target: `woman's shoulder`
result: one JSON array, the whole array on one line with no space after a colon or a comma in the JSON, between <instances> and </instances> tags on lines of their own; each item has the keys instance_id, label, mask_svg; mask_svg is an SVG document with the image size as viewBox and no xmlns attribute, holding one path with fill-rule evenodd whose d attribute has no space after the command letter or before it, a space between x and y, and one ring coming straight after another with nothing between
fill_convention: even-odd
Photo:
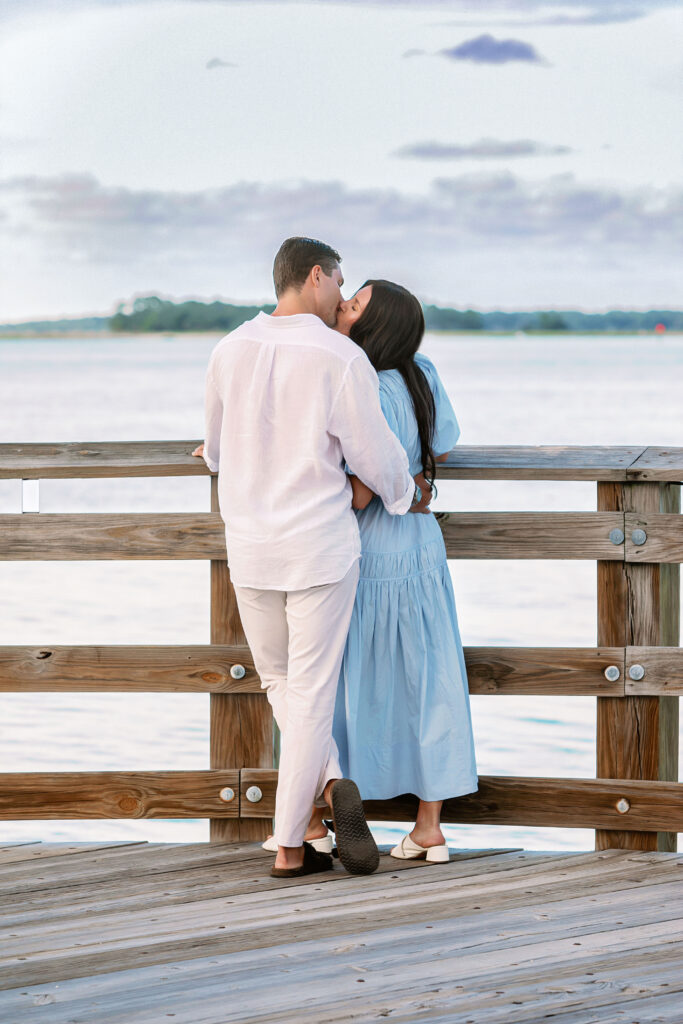
<instances>
[{"instance_id":1,"label":"woman's shoulder","mask_svg":"<svg viewBox=\"0 0 683 1024\"><path fill-rule=\"evenodd\" d=\"M430 382L436 378L438 380L438 372L434 364L428 357L419 351L415 353L414 360L415 362L425 374Z\"/></svg>"}]
</instances>

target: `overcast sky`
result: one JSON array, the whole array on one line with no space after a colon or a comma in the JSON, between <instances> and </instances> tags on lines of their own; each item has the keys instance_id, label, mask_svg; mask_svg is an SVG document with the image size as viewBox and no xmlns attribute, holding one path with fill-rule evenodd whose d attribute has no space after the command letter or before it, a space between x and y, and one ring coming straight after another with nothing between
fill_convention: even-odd
<instances>
[{"instance_id":1,"label":"overcast sky","mask_svg":"<svg viewBox=\"0 0 683 1024\"><path fill-rule=\"evenodd\" d=\"M281 239L292 233L320 237L339 248L350 289L372 275L395 278L427 300L482 309L548 307L597 308L683 307L683 128L683 13L680 3L657 0L542 3L534 0L282 2L215 0L137 1L4 0L0 62L0 234L2 238L0 321L107 311L137 293L266 301L272 297L271 260Z\"/></svg>"}]
</instances>

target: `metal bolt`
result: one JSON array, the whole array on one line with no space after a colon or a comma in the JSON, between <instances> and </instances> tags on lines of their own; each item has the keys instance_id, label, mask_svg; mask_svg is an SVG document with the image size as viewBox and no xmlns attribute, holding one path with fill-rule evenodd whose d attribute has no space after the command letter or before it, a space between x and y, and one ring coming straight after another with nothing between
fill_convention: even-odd
<instances>
[{"instance_id":1,"label":"metal bolt","mask_svg":"<svg viewBox=\"0 0 683 1024\"><path fill-rule=\"evenodd\" d=\"M246 793L246 797L249 802L255 803L261 801L263 795L261 789L257 786L252 786L247 789Z\"/></svg>"},{"instance_id":2,"label":"metal bolt","mask_svg":"<svg viewBox=\"0 0 683 1024\"><path fill-rule=\"evenodd\" d=\"M219 798L223 801L227 803L232 801L235 797L235 793L233 789L229 787L225 787L220 790L219 794Z\"/></svg>"},{"instance_id":3,"label":"metal bolt","mask_svg":"<svg viewBox=\"0 0 683 1024\"><path fill-rule=\"evenodd\" d=\"M230 674L232 678L237 680L242 678L246 675L246 670L244 666L240 664L237 664L232 666L230 670Z\"/></svg>"},{"instance_id":4,"label":"metal bolt","mask_svg":"<svg viewBox=\"0 0 683 1024\"><path fill-rule=\"evenodd\" d=\"M647 538L646 532L642 529L637 529L632 532L631 539L634 545L642 545L646 542Z\"/></svg>"},{"instance_id":5,"label":"metal bolt","mask_svg":"<svg viewBox=\"0 0 683 1024\"><path fill-rule=\"evenodd\" d=\"M624 533L620 528L615 528L610 531L609 536L610 541L616 545L621 545L624 541Z\"/></svg>"},{"instance_id":6,"label":"metal bolt","mask_svg":"<svg viewBox=\"0 0 683 1024\"><path fill-rule=\"evenodd\" d=\"M619 813L623 814L627 813L630 809L630 804L628 800L624 798L620 798L616 804L616 808Z\"/></svg>"},{"instance_id":7,"label":"metal bolt","mask_svg":"<svg viewBox=\"0 0 683 1024\"><path fill-rule=\"evenodd\" d=\"M618 666L612 665L607 667L604 671L604 675L607 680L612 682L617 681L620 677L620 670Z\"/></svg>"},{"instance_id":8,"label":"metal bolt","mask_svg":"<svg viewBox=\"0 0 683 1024\"><path fill-rule=\"evenodd\" d=\"M643 666L639 664L635 664L629 667L629 677L633 680L637 681L642 680L645 674L645 670Z\"/></svg>"}]
</instances>

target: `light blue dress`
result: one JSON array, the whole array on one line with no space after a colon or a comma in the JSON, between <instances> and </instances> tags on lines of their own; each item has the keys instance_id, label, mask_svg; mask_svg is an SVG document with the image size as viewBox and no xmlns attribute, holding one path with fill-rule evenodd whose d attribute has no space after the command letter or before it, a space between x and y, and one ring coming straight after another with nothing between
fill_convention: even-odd
<instances>
[{"instance_id":1,"label":"light blue dress","mask_svg":"<svg viewBox=\"0 0 683 1024\"><path fill-rule=\"evenodd\" d=\"M477 791L477 777L466 671L443 535L433 514L388 515L379 497L374 497L366 508L357 512L362 544L360 578L340 675L333 730L345 776L355 780L364 799L387 799L410 792L424 800L440 800ZM399 370L379 372L381 405L386 419L408 453L411 475L422 471L419 437L411 399ZM419 352L414 358L426 376L435 399L436 419L433 449L437 455L454 447L460 431L446 391L432 362Z\"/></svg>"}]
</instances>

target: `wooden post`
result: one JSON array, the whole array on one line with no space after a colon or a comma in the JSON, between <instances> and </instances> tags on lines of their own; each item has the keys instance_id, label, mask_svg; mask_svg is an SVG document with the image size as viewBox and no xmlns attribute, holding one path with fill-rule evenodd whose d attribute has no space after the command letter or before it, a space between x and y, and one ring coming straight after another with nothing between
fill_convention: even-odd
<instances>
[{"instance_id":1,"label":"wooden post","mask_svg":"<svg viewBox=\"0 0 683 1024\"><path fill-rule=\"evenodd\" d=\"M271 709L265 694L221 694L211 693L210 698L210 768L273 768L273 730ZM210 639L212 644L246 644L227 563L223 560L211 560L211 620ZM266 838L271 826L270 819L210 818L210 841L257 841ZM217 479L214 475L211 480L211 512L219 513Z\"/></svg>"},{"instance_id":2,"label":"wooden post","mask_svg":"<svg viewBox=\"0 0 683 1024\"><path fill-rule=\"evenodd\" d=\"M677 646L679 642L679 565L598 561L598 646ZM678 741L678 703L676 697L629 696L597 698L597 777L673 781L677 779ZM616 484L598 483L598 510L648 513L673 512L680 509L680 490L678 485L651 483ZM646 850L676 850L676 833L596 830L596 849L614 848Z\"/></svg>"}]
</instances>

